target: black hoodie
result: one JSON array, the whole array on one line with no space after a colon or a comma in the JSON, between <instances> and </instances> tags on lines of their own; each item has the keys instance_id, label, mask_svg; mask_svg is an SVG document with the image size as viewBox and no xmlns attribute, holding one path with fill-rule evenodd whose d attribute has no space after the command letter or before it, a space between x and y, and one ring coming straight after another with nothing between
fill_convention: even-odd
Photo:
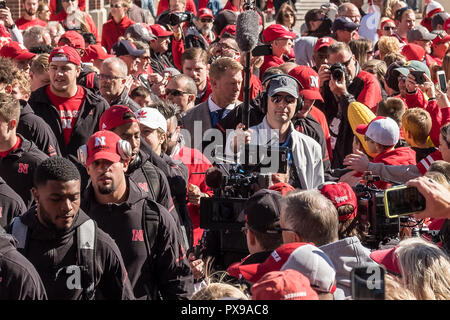
<instances>
[{"instance_id":1,"label":"black hoodie","mask_svg":"<svg viewBox=\"0 0 450 320\"><path fill-rule=\"evenodd\" d=\"M73 128L68 145L65 144L60 115L56 108L52 103L46 93L47 86L43 86L32 93L28 102L35 113L42 118L50 127L58 140L59 147L63 157L71 156L76 158L78 148L82 145L86 144L90 136L98 130L99 120L103 112L110 107L108 104L100 95L89 89L83 88L86 94L83 102L80 108L78 118Z\"/></svg>"},{"instance_id":2,"label":"black hoodie","mask_svg":"<svg viewBox=\"0 0 450 320\"><path fill-rule=\"evenodd\" d=\"M38 148L49 156L61 156L61 150L60 152L58 141L55 135L47 123L40 117L36 115L28 103L23 100L19 100L21 109L19 122L17 128L17 133L21 134L25 138L30 141L34 142Z\"/></svg>"},{"instance_id":3,"label":"black hoodie","mask_svg":"<svg viewBox=\"0 0 450 320\"><path fill-rule=\"evenodd\" d=\"M20 215L26 211L28 211L22 199L11 187L7 185L5 181L0 176L0 226L5 227L10 224L13 218Z\"/></svg>"},{"instance_id":4,"label":"black hoodie","mask_svg":"<svg viewBox=\"0 0 450 320\"><path fill-rule=\"evenodd\" d=\"M33 175L36 168L42 161L48 158L48 156L37 148L35 144L27 140L18 134L22 141L19 147L11 152L5 157L0 159L0 175L15 192L20 195L28 209L33 204L33 198L31 190L33 184Z\"/></svg>"},{"instance_id":5,"label":"black hoodie","mask_svg":"<svg viewBox=\"0 0 450 320\"><path fill-rule=\"evenodd\" d=\"M6 233L2 227L0 227L0 300L46 300L47 297L44 286L40 278L38 273L32 264L21 254L17 251L15 239L10 235Z\"/></svg>"},{"instance_id":6,"label":"black hoodie","mask_svg":"<svg viewBox=\"0 0 450 320\"><path fill-rule=\"evenodd\" d=\"M70 268L77 263L77 245L76 228L90 218L80 209L69 230L61 231L45 227L38 221L36 209L35 206L19 218L28 228L26 244L22 253L36 268L44 284L49 299L60 300L82 300L82 289L69 289L67 284L73 282L73 273ZM134 298L121 255L117 246L110 236L96 227L95 260L96 279L95 288L97 299L128 300Z\"/></svg>"},{"instance_id":7,"label":"black hoodie","mask_svg":"<svg viewBox=\"0 0 450 320\"><path fill-rule=\"evenodd\" d=\"M128 199L120 204L101 204L97 202L93 185L89 186L83 196L82 207L92 219L96 221L99 227L110 235L116 242L122 254L131 284L137 299L145 298L149 292L151 299L157 298L155 292L159 291L163 299L168 300L188 299L193 292L193 280L192 273L182 248L182 243L174 221L164 207L155 203L159 209L159 213L153 213L159 217L157 234L151 252L152 257L150 266L144 236L142 220L143 209L154 212L147 203L153 201L148 198L147 192L143 191L132 179L127 178L128 190Z\"/></svg>"}]
</instances>

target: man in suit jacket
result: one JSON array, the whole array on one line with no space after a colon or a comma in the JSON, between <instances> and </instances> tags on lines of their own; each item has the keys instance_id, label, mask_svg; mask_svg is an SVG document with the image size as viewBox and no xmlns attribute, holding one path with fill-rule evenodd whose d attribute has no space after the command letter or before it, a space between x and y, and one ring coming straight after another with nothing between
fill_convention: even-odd
<instances>
[{"instance_id":1,"label":"man in suit jacket","mask_svg":"<svg viewBox=\"0 0 450 320\"><path fill-rule=\"evenodd\" d=\"M187 146L193 148L203 151L212 139L213 136L215 145L224 145L222 133L218 130L215 132L209 129L214 128L217 122L224 117L239 104L238 98L243 80L242 75L242 65L237 61L228 57L222 57L212 63L210 69L209 74L212 92L207 101L199 104L193 108L188 110L181 120L183 129L182 133L185 139ZM205 156L209 157L211 155L206 152Z\"/></svg>"}]
</instances>

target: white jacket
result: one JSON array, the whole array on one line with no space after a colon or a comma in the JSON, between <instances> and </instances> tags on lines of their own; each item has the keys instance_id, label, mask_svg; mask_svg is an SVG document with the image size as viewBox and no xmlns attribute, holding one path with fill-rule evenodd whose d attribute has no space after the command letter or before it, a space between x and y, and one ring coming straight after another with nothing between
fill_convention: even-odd
<instances>
[{"instance_id":1,"label":"white jacket","mask_svg":"<svg viewBox=\"0 0 450 320\"><path fill-rule=\"evenodd\" d=\"M317 187L324 182L324 171L323 167L321 146L314 139L299 132L295 129L292 123L290 123L290 133L292 141L292 150L293 161L295 165L299 180L303 189L312 189ZM279 129L271 129L265 116L263 121L258 125L251 127L252 131L250 145L259 144L257 145L279 147ZM225 152L228 155L235 155L234 151L232 147L235 134L235 130L227 136Z\"/></svg>"}]
</instances>

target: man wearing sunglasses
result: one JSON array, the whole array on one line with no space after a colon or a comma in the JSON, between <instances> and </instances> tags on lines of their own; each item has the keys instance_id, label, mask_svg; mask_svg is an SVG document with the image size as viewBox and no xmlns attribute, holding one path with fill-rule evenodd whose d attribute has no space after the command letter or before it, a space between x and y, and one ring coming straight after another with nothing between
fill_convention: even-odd
<instances>
[{"instance_id":1,"label":"man wearing sunglasses","mask_svg":"<svg viewBox=\"0 0 450 320\"><path fill-rule=\"evenodd\" d=\"M182 113L194 107L197 94L197 88L195 83L192 78L186 75L182 74L175 76L169 80L165 90L166 95L166 99L174 103L180 107Z\"/></svg>"},{"instance_id":2,"label":"man wearing sunglasses","mask_svg":"<svg viewBox=\"0 0 450 320\"><path fill-rule=\"evenodd\" d=\"M295 188L304 189L309 189L314 188L324 182L324 171L321 146L312 138L296 130L291 120L296 115L298 106L298 99L302 99L299 93L299 87L298 82L295 78L285 75L281 75L270 80L267 90L267 112L262 122L258 125L251 127L248 131L243 131L239 125L238 129L231 133L227 139L226 148L225 152L229 155L237 154L241 149L243 143L255 145L278 147L284 147L288 148L288 153L287 158L290 176L288 183ZM272 162L272 168L268 170L277 169Z\"/></svg>"},{"instance_id":3,"label":"man wearing sunglasses","mask_svg":"<svg viewBox=\"0 0 450 320\"><path fill-rule=\"evenodd\" d=\"M198 11L198 16L193 20L193 25L189 27L186 34L184 43L186 49L192 47L199 47L205 50L208 48L211 42L215 40L215 36L212 30L213 26L214 18L213 14L211 10L207 8L203 8Z\"/></svg>"}]
</instances>

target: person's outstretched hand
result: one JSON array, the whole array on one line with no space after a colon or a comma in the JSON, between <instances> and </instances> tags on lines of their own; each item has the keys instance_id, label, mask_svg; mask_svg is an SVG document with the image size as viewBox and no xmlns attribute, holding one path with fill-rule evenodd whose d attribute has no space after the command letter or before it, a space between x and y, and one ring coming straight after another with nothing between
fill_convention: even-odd
<instances>
[{"instance_id":1,"label":"person's outstretched hand","mask_svg":"<svg viewBox=\"0 0 450 320\"><path fill-rule=\"evenodd\" d=\"M356 171L363 172L367 170L368 169L369 159L365 153L361 151L357 150L356 153L350 154L345 157L343 163L345 165L349 168Z\"/></svg>"}]
</instances>

